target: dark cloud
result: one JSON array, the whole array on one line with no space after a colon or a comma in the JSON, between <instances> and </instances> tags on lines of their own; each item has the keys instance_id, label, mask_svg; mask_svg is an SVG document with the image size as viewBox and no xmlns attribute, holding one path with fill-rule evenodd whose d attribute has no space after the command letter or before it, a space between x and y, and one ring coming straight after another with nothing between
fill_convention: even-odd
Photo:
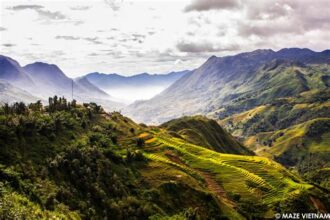
<instances>
[{"instance_id":1,"label":"dark cloud","mask_svg":"<svg viewBox=\"0 0 330 220\"><path fill-rule=\"evenodd\" d=\"M92 6L77 6L69 8L72 10L83 11L89 10L91 7Z\"/></svg>"},{"instance_id":2,"label":"dark cloud","mask_svg":"<svg viewBox=\"0 0 330 220\"><path fill-rule=\"evenodd\" d=\"M239 49L238 45L234 45L223 46L221 47L217 45L215 45L209 42L197 43L189 43L182 41L176 45L176 46L178 50L182 52L195 53L215 52L226 51L234 51Z\"/></svg>"},{"instance_id":3,"label":"dark cloud","mask_svg":"<svg viewBox=\"0 0 330 220\"><path fill-rule=\"evenodd\" d=\"M278 35L302 35L310 31L317 30L325 30L330 28L330 15L328 12L330 5L330 1L324 0L320 0L312 3L311 5L309 0L292 1L288 0L262 1L258 2L258 4L253 0L248 0L245 2L246 19L239 21L237 28L238 34L243 37L253 36L257 36L264 39L271 38Z\"/></svg>"},{"instance_id":4,"label":"dark cloud","mask_svg":"<svg viewBox=\"0 0 330 220\"><path fill-rule=\"evenodd\" d=\"M247 24L241 24L238 28L238 32L240 36L244 37L248 37L254 35L254 36L258 36L263 38L265 37L269 37L282 34L303 34L304 30L302 26L300 25L293 26L292 23L288 22L272 22L271 26L269 22L261 22L263 23L255 24L251 23Z\"/></svg>"},{"instance_id":5,"label":"dark cloud","mask_svg":"<svg viewBox=\"0 0 330 220\"><path fill-rule=\"evenodd\" d=\"M192 0L192 2L188 5L186 6L184 10L185 12L196 11L206 11L216 9L229 9L238 8L240 5L240 1L238 0Z\"/></svg>"},{"instance_id":6,"label":"dark cloud","mask_svg":"<svg viewBox=\"0 0 330 220\"><path fill-rule=\"evenodd\" d=\"M0 26L0 31L6 31L8 29L1 27Z\"/></svg>"},{"instance_id":7,"label":"dark cloud","mask_svg":"<svg viewBox=\"0 0 330 220\"><path fill-rule=\"evenodd\" d=\"M5 47L14 47L15 45L16 44L6 43L5 44L1 44Z\"/></svg>"},{"instance_id":8,"label":"dark cloud","mask_svg":"<svg viewBox=\"0 0 330 220\"><path fill-rule=\"evenodd\" d=\"M39 5L18 5L14 6L7 9L14 10L23 10L30 9L35 10L44 8L43 6Z\"/></svg>"},{"instance_id":9,"label":"dark cloud","mask_svg":"<svg viewBox=\"0 0 330 220\"><path fill-rule=\"evenodd\" d=\"M257 4L253 1L255 0L249 0L245 3L247 14L247 18L253 20L268 20L281 18L281 17L289 15L290 11L294 8L290 1L286 0L266 1L261 1Z\"/></svg>"},{"instance_id":10,"label":"dark cloud","mask_svg":"<svg viewBox=\"0 0 330 220\"><path fill-rule=\"evenodd\" d=\"M79 40L80 38L79 37L69 36L57 36L54 38L58 39L71 40Z\"/></svg>"}]
</instances>

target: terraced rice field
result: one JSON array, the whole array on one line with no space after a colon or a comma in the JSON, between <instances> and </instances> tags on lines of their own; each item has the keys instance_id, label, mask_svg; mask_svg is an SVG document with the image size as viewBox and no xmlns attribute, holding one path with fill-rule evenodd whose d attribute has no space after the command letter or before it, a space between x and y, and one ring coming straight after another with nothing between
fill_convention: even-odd
<instances>
[{"instance_id":1,"label":"terraced rice field","mask_svg":"<svg viewBox=\"0 0 330 220\"><path fill-rule=\"evenodd\" d=\"M152 160L178 167L183 171L195 177L199 175L205 180L206 176L217 183L216 186L213 182L213 187L208 188L216 194L220 189L231 193L238 194L243 198L251 200L252 199L266 204L270 204L280 200L285 199L289 196L293 197L312 186L303 182L300 178L290 173L279 164L265 158L257 156L247 156L218 153L207 149L203 147L188 143L181 139L172 137L164 132L153 132L148 135L144 135L146 144L145 149L145 156ZM182 162L174 160L165 152L172 151Z\"/></svg>"}]
</instances>

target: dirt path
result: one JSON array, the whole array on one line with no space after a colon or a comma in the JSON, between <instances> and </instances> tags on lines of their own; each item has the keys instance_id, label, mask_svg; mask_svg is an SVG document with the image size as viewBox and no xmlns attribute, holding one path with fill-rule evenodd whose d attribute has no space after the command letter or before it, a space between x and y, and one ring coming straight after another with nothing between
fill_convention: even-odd
<instances>
[{"instance_id":1,"label":"dirt path","mask_svg":"<svg viewBox=\"0 0 330 220\"><path fill-rule=\"evenodd\" d=\"M214 176L207 172L203 171L199 169L193 169L197 172L205 179L207 187L211 192L215 193L215 194L219 200L222 200L229 204L233 207L236 207L236 203L234 202L229 198L224 190L218 183L215 179ZM188 167L186 163L185 163L176 155L171 151L166 151L165 154L171 161L179 164Z\"/></svg>"},{"instance_id":2,"label":"dirt path","mask_svg":"<svg viewBox=\"0 0 330 220\"><path fill-rule=\"evenodd\" d=\"M323 213L327 213L327 210L324 204L318 199L310 196L310 199L314 206L317 210Z\"/></svg>"}]
</instances>

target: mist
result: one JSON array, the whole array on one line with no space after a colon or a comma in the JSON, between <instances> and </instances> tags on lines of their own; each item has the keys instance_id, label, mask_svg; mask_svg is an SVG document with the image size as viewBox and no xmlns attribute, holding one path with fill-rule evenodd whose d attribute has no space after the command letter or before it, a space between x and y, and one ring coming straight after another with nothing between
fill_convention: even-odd
<instances>
[{"instance_id":1,"label":"mist","mask_svg":"<svg viewBox=\"0 0 330 220\"><path fill-rule=\"evenodd\" d=\"M146 100L150 99L160 93L168 87L166 86L151 86L149 87L127 87L111 89L107 89L106 92L117 101L128 105L138 100Z\"/></svg>"}]
</instances>

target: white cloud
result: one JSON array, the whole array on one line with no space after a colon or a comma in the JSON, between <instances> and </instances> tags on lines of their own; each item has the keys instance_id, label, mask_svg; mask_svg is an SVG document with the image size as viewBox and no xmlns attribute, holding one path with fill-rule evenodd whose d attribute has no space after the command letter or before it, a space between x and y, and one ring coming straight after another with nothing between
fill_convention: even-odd
<instances>
[{"instance_id":1,"label":"white cloud","mask_svg":"<svg viewBox=\"0 0 330 220\"><path fill-rule=\"evenodd\" d=\"M322 50L327 49L330 36L330 15L328 11L330 2L326 0L313 1L309 0L271 0L178 0L94 0L87 1L73 0L69 1L22 0L18 1L6 1L1 4L0 43L1 52L25 64L38 60L57 64L69 75L80 75L94 71L130 74L142 72L161 73L185 69L194 69L204 62L207 57L213 55L221 56L261 48L279 49L285 47L308 47L315 50Z\"/></svg>"}]
</instances>

